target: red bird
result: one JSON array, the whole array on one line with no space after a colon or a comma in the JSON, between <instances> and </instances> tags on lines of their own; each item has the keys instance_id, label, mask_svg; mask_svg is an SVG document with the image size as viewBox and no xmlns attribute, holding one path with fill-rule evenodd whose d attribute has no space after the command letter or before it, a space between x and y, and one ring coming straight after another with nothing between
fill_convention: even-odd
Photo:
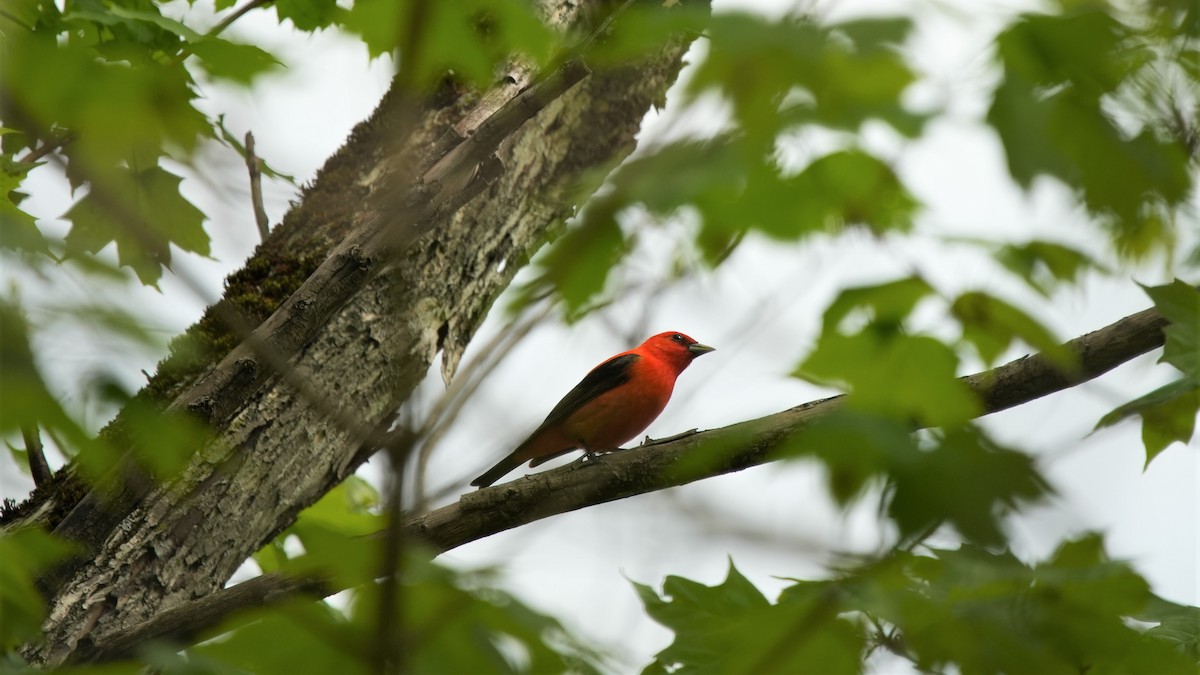
<instances>
[{"instance_id":1,"label":"red bird","mask_svg":"<svg viewBox=\"0 0 1200 675\"><path fill-rule=\"evenodd\" d=\"M676 379L696 357L715 350L680 332L666 332L651 337L636 348L614 356L597 366L555 406L541 425L508 456L470 484L481 487L489 486L527 460L531 468L578 448L591 453L613 450L637 436L657 418L669 401Z\"/></svg>"}]
</instances>

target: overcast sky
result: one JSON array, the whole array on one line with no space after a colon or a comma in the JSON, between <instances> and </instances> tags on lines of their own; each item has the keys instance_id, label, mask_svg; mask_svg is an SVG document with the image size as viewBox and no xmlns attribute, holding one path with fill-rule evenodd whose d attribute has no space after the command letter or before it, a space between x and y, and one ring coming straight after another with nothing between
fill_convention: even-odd
<instances>
[{"instance_id":1,"label":"overcast sky","mask_svg":"<svg viewBox=\"0 0 1200 675\"><path fill-rule=\"evenodd\" d=\"M828 393L787 376L812 345L824 309L840 288L919 272L946 294L968 289L991 290L1032 310L1064 340L1103 326L1151 304L1133 281L1156 285L1171 277L1161 263L1117 279L1093 279L1044 303L970 248L940 242L946 234L1017 240L1039 237L1063 240L1094 250L1083 215L1060 186L1041 181L1028 196L1011 184L996 137L980 124L991 79L987 44L1015 3L972 3L970 15L920 2L920 28L909 48L926 79L910 92L911 104L947 110L918 142L902 142L881 128L864 135L868 147L893 161L925 206L916 237L878 241L856 235L786 246L752 237L721 268L685 281L649 301L634 295L572 327L552 323L537 330L513 352L468 405L431 466L435 482L465 492L467 480L508 452L595 363L661 330L680 330L718 349L682 374L672 404L647 433L658 438L696 427L710 428L769 414ZM444 563L463 566L498 565L506 588L628 659L627 669L641 668L671 637L644 615L628 579L657 586L670 573L713 584L723 578L729 558L770 596L784 584L773 577L819 575L835 551L876 551L885 541L869 501L845 514L831 506L817 465L798 463L768 466L545 520L468 545L441 557ZM1200 468L1195 447L1172 446L1143 473L1144 456L1136 423L1091 434L1095 422L1113 407L1168 381L1173 373L1151 353L1094 382L983 421L998 438L1034 452L1059 495L1011 522L1014 550L1027 561L1047 555L1064 536L1090 530L1105 531L1112 556L1132 561L1161 596L1199 605ZM341 143L352 126L370 113L389 84L389 60L368 61L362 43L328 32L310 37L281 31L272 14L255 13L238 23L233 34L280 54L289 68L249 91L204 84L205 112L224 115L233 133L255 132L260 156L303 183ZM202 178L186 181L184 192L208 214L214 261L180 255L179 266L202 283L201 293L167 277L160 293L131 284L103 288L110 301L147 315L165 339L184 330L220 292L222 277L240 266L257 241L242 162L231 150L215 148L200 160ZM44 367L64 392L77 391L83 373L109 373L136 389L163 353L72 330L48 331L38 337ZM3 285L15 284L35 315L54 300L91 297L97 290L56 270L47 279L16 278L5 268ZM625 276L632 282L658 280L672 239L687 227L676 222L657 229L635 220L646 232ZM42 168L33 176L27 209L61 232L70 197L52 168ZM643 141L711 129L720 124L719 107L682 114L671 105L645 122ZM4 454L0 464L0 496L23 497L32 486ZM269 181L266 198L271 222L279 222L296 190ZM820 4L838 15L906 5L881 1ZM802 160L815 141L807 136L785 144L783 157ZM948 329L935 312L926 312L917 322L943 335ZM113 411L90 401L90 426L99 427ZM482 327L477 346L502 325L498 310ZM377 461L362 472L377 478Z\"/></svg>"}]
</instances>

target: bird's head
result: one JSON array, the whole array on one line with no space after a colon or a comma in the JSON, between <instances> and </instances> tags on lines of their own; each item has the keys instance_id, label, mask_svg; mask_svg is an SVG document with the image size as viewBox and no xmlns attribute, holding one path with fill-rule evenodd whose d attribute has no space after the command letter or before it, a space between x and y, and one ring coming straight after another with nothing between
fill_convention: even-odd
<instances>
[{"instance_id":1,"label":"bird's head","mask_svg":"<svg viewBox=\"0 0 1200 675\"><path fill-rule=\"evenodd\" d=\"M674 365L679 373L690 364L694 358L715 350L712 347L699 343L688 335L674 331L657 334L648 339L639 347Z\"/></svg>"}]
</instances>

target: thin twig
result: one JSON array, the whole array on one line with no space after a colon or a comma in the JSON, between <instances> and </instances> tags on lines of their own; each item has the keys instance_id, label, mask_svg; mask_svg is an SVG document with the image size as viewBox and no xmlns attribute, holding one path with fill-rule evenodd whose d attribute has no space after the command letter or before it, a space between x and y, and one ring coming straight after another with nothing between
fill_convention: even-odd
<instances>
[{"instance_id":1,"label":"thin twig","mask_svg":"<svg viewBox=\"0 0 1200 675\"><path fill-rule=\"evenodd\" d=\"M403 506L404 469L416 439L410 434L400 434L386 447L390 467L386 503L387 523L382 543L382 566L375 642L371 660L374 671L382 675L407 672L403 662L408 651L408 630L404 621L404 612L400 602L400 584L404 577L406 541L408 537Z\"/></svg>"},{"instance_id":2,"label":"thin twig","mask_svg":"<svg viewBox=\"0 0 1200 675\"><path fill-rule=\"evenodd\" d=\"M250 182L250 193L256 222L262 241L266 241L269 234L269 220L263 202L261 179L261 160L255 155L255 141L251 131L247 131L245 135L245 161L248 169Z\"/></svg>"},{"instance_id":3,"label":"thin twig","mask_svg":"<svg viewBox=\"0 0 1200 675\"><path fill-rule=\"evenodd\" d=\"M458 416L462 408L471 398L485 380L526 335L549 316L554 305L547 303L538 311L502 330L480 349L480 355L459 372L449 388L441 397L423 424L418 434L422 438L414 472L414 498L413 511L423 512L430 501L426 488L428 464L434 452Z\"/></svg>"},{"instance_id":4,"label":"thin twig","mask_svg":"<svg viewBox=\"0 0 1200 675\"><path fill-rule=\"evenodd\" d=\"M68 144L74 139L75 133L63 133L53 139L45 141L36 149L32 149L17 161L20 163L34 163L47 155Z\"/></svg>"},{"instance_id":5,"label":"thin twig","mask_svg":"<svg viewBox=\"0 0 1200 675\"><path fill-rule=\"evenodd\" d=\"M274 0L249 0L251 1L237 9L223 19L205 34L206 38L218 35L248 12L268 4Z\"/></svg>"},{"instance_id":6,"label":"thin twig","mask_svg":"<svg viewBox=\"0 0 1200 675\"><path fill-rule=\"evenodd\" d=\"M43 447L38 427L34 425L28 425L21 428L23 438L27 454L29 466L35 486L41 486L48 485L52 478L52 473L45 458Z\"/></svg>"}]
</instances>

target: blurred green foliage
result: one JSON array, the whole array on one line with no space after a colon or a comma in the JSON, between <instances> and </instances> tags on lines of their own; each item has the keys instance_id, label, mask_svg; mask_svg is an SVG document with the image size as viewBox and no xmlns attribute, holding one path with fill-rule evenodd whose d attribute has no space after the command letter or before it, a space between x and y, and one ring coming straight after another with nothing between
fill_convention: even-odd
<instances>
[{"instance_id":1,"label":"blurred green foliage","mask_svg":"<svg viewBox=\"0 0 1200 675\"><path fill-rule=\"evenodd\" d=\"M0 249L65 257L93 254L116 241L120 264L131 267L143 283L154 285L171 262L171 247L207 256L210 238L201 225L205 216L180 194L179 179L160 165L167 158L188 163L203 142L222 142L239 152L245 151L220 124L197 110L198 80L211 79L249 86L284 64L266 50L222 37L223 22L205 31L174 17L191 17L190 2L159 3L148 0L77 0L64 4L46 0L12 0L0 16L0 117L4 125L0 148ZM332 0L282 0L258 5L260 12L273 5L279 18L306 32L338 27L360 36L373 57L398 51L409 59L402 72L415 88L430 88L452 71L458 80L473 84L489 84L498 65L517 51L537 65L548 61L560 42L523 0L420 3L363 0L344 8ZM73 226L65 242L47 240L27 213L20 209L22 195L18 189L32 168L50 162L66 173L73 187L89 190L64 216ZM219 0L214 9L232 13L233 3Z\"/></svg>"},{"instance_id":2,"label":"blurred green foliage","mask_svg":"<svg viewBox=\"0 0 1200 675\"><path fill-rule=\"evenodd\" d=\"M46 602L36 584L36 579L71 553L74 547L37 529L25 529L9 533L0 533L0 660L4 653L39 635Z\"/></svg>"},{"instance_id":3,"label":"blurred green foliage","mask_svg":"<svg viewBox=\"0 0 1200 675\"><path fill-rule=\"evenodd\" d=\"M298 516L296 522L253 557L263 571L299 574L322 573L340 587L352 588L349 610L342 612L323 602L294 604L283 608L251 613L233 620L222 630L233 630L224 639L188 651L189 657L244 668L253 672L372 672L371 658L381 598L375 579L381 575L380 538L368 536L385 529L386 519L376 513L380 498L376 490L360 477L352 476ZM530 608L515 597L493 588L489 571L461 572L429 562L431 556L417 545L404 552L396 611L407 635L404 647L405 671L419 673L470 672L598 672L604 657L571 636L556 619ZM293 536L303 549L300 555L289 557L286 543ZM305 661L307 652L290 648L298 641L313 645L312 661ZM264 642L278 644L277 648L263 649Z\"/></svg>"},{"instance_id":4,"label":"blurred green foliage","mask_svg":"<svg viewBox=\"0 0 1200 675\"><path fill-rule=\"evenodd\" d=\"M983 289L944 291L914 274L842 291L825 311L820 333L795 375L848 391L845 408L786 443L780 454L822 462L835 500L844 507L879 487L886 517L904 545L876 559L843 561L823 580L797 581L772 603L734 568L717 587L669 576L661 592L635 585L649 616L676 634L646 672L858 672L873 651L885 648L923 670L965 672L1193 672L1200 657L1200 610L1163 601L1128 565L1107 559L1099 535L1066 542L1047 561L1028 565L1006 551L1005 516L1052 493L1030 454L1000 444L971 422L983 409L960 377L966 358L992 364L1028 349L1042 351L1068 370L1072 365L1036 312ZM869 125L905 142L921 137L942 111L913 108L906 97L921 75L911 52L914 21L902 16L832 22L814 16L771 18L740 12L716 13L690 3L635 2L577 55L595 69L626 66L670 41L702 36L703 49L681 95L686 104L713 99L727 103L731 118L720 134L651 146L610 174L582 178L578 215L537 261L538 276L522 291L525 299L551 294L575 320L613 293L611 279L637 241L628 214L694 221L692 246L706 265L717 266L752 232L786 244L854 231L885 240L909 235L920 223L920 203L891 161L860 138ZM275 54L225 37L221 20L236 13L234 0L215 0L211 28L192 25L191 3L142 0L8 0L0 17L0 257L35 270L69 259L96 280L115 276L98 252L108 249L145 284L156 285L176 250L207 256L211 246L202 213L180 193L181 180L163 161L191 162L204 143L219 142L244 155L237 136L196 108L199 84L213 79L250 87L284 65ZM1011 19L993 43L995 83L984 120L997 134L1013 181L1025 191L1048 179L1070 189L1093 224L1098 249L1086 251L1042 234L1029 241L959 241L982 252L1048 301L1089 274L1106 274L1132 261L1172 257L1187 228L1195 228L1197 103L1200 99L1200 9L1190 0L1117 3L1068 0ZM318 502L253 557L264 572L322 574L351 591L348 606L304 601L236 617L202 646L147 645L128 672L150 666L162 672L356 672L369 670L379 603L378 493L353 476ZM254 6L301 31L341 30L360 38L369 55L396 54L403 85L419 91L446 81L485 87L514 52L536 66L553 66L577 39L549 31L525 0L434 2L277 0ZM497 590L487 573L454 572L409 549L400 571L397 615L406 635L406 667L413 672L589 672L615 669L552 618ZM1145 290L1169 322L1162 362L1179 371L1177 380L1113 410L1098 427L1140 416L1147 464L1171 444L1192 439L1200 401L1200 294L1188 281ZM14 293L0 299L0 430L8 439L26 428L40 428L65 452L100 446L86 455L97 473L114 460L47 385L32 336L38 327ZM34 579L68 551L40 531L24 530L0 535L0 650L36 637L44 609ZM86 385L125 407L132 444L161 479L182 469L200 431L101 381ZM60 170L81 194L65 215L72 227L63 239L52 237L22 207L31 171ZM150 341L140 319L91 305L76 310L88 321L135 340ZM967 542L958 550L917 549L922 537L944 523ZM930 309L956 330L951 337L914 328L916 312ZM809 136L822 139L785 162L783 147ZM12 651L0 669L21 667Z\"/></svg>"},{"instance_id":5,"label":"blurred green foliage","mask_svg":"<svg viewBox=\"0 0 1200 675\"><path fill-rule=\"evenodd\" d=\"M661 595L649 586L634 584L649 616L675 633L675 641L660 653L642 673L687 673L704 674L812 672L817 673L852 673L861 671L860 656L865 647L864 632L857 622L841 619L833 597L820 593L792 593L773 605L731 563L726 581L712 588L678 576L667 577Z\"/></svg>"},{"instance_id":6,"label":"blurred green foliage","mask_svg":"<svg viewBox=\"0 0 1200 675\"><path fill-rule=\"evenodd\" d=\"M1196 610L1163 601L1152 594L1146 582L1124 563L1108 560L1098 534L1063 543L1048 560L1030 566L1009 553L967 545L957 549L929 549L921 554L900 549L870 564L852 564L821 581L796 581L772 604L731 565L727 581L713 588L679 577L667 577L661 595L647 585L635 584L649 616L674 632L675 638L643 673L861 673L866 656L885 649L924 672L1009 673L1093 672L1195 673L1197 637L1200 633ZM1148 631L1129 620L1135 618L1160 624Z\"/></svg>"}]
</instances>

